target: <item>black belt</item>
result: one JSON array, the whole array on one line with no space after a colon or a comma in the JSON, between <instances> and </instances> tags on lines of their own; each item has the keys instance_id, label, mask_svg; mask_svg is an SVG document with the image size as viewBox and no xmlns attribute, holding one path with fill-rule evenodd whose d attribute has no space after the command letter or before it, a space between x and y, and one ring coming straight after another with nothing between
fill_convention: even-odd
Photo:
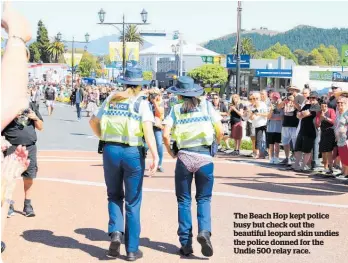
<instances>
[{"instance_id":1,"label":"black belt","mask_svg":"<svg viewBox=\"0 0 348 263\"><path fill-rule=\"evenodd\" d=\"M197 152L201 151L203 152L210 151L211 147L212 146L201 145L203 146L199 146L187 148L182 148L179 150L190 151L196 151L194 152L198 151Z\"/></svg>"},{"instance_id":2,"label":"black belt","mask_svg":"<svg viewBox=\"0 0 348 263\"><path fill-rule=\"evenodd\" d=\"M111 142L107 141L106 143L105 141L105 145L109 145L122 146L130 146L130 145L123 143L115 142Z\"/></svg>"}]
</instances>

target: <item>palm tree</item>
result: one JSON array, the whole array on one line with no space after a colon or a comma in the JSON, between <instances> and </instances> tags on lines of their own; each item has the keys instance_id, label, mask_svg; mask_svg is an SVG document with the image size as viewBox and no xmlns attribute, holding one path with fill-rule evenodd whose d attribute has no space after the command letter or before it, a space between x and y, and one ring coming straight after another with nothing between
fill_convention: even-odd
<instances>
[{"instance_id":1,"label":"palm tree","mask_svg":"<svg viewBox=\"0 0 348 263\"><path fill-rule=\"evenodd\" d=\"M47 51L48 51L51 58L54 58L54 62L57 63L58 63L59 58L63 53L64 55L65 48L63 43L61 42L56 38L55 38L53 42L49 44L48 48L47 46Z\"/></svg>"},{"instance_id":2,"label":"palm tree","mask_svg":"<svg viewBox=\"0 0 348 263\"><path fill-rule=\"evenodd\" d=\"M137 42L141 45L143 45L144 41L143 37L142 37L138 31L138 29L136 25L127 25L125 32L125 41L128 42ZM123 35L120 36L120 41L123 41Z\"/></svg>"},{"instance_id":3,"label":"palm tree","mask_svg":"<svg viewBox=\"0 0 348 263\"><path fill-rule=\"evenodd\" d=\"M248 37L249 38L242 38L241 41L241 55L250 55L252 58L256 51L256 50L252 42L252 39ZM234 46L232 54L236 52L236 46Z\"/></svg>"}]
</instances>

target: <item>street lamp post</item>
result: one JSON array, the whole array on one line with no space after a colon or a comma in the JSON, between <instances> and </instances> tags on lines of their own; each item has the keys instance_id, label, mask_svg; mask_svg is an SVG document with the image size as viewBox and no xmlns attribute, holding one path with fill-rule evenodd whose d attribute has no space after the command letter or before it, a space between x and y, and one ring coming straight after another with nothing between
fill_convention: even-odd
<instances>
[{"instance_id":1,"label":"street lamp post","mask_svg":"<svg viewBox=\"0 0 348 263\"><path fill-rule=\"evenodd\" d=\"M240 57L241 49L241 13L242 9L241 5L241 1L238 1L237 16L237 50L236 54L237 58L236 63L236 91L239 96L240 92L240 81L241 77L240 70L240 65L241 55Z\"/></svg>"},{"instance_id":2,"label":"street lamp post","mask_svg":"<svg viewBox=\"0 0 348 263\"><path fill-rule=\"evenodd\" d=\"M62 40L62 34L59 32L57 35L57 40L61 42L72 43L72 60L71 64L72 80L72 87L73 89L74 77L74 46L75 42L78 43L88 43L90 35L87 32L85 35L85 41L76 41L73 36L73 38L72 41ZM85 46L84 48L85 52L87 50L87 46Z\"/></svg>"},{"instance_id":3,"label":"street lamp post","mask_svg":"<svg viewBox=\"0 0 348 263\"><path fill-rule=\"evenodd\" d=\"M173 44L171 45L172 51L175 55L175 67L176 75L179 75L179 69L178 64L179 60L177 59L178 57L178 53L180 49L180 47L179 43L175 45Z\"/></svg>"},{"instance_id":4,"label":"street lamp post","mask_svg":"<svg viewBox=\"0 0 348 263\"><path fill-rule=\"evenodd\" d=\"M119 31L123 36L122 43L123 41L123 49L122 60L123 70L123 74L124 76L126 65L126 48L125 29L125 25L149 25L149 23L146 23L148 13L147 13L144 8L141 13L140 12L143 23L131 23L125 22L125 17L123 13L122 22L118 23L113 23L115 22L109 23L104 23L105 17L106 12L102 9L98 12L100 23L96 23L102 25L111 25L117 28ZM118 25L122 25L122 30L121 30L116 26Z\"/></svg>"}]
</instances>

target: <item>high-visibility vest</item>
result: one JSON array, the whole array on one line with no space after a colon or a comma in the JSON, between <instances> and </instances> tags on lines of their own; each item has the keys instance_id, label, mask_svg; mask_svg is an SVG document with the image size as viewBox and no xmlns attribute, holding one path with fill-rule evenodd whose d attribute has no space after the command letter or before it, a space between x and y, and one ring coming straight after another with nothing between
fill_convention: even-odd
<instances>
[{"instance_id":1,"label":"high-visibility vest","mask_svg":"<svg viewBox=\"0 0 348 263\"><path fill-rule=\"evenodd\" d=\"M131 146L143 146L144 144L143 137L142 118L139 112L140 104L144 97L138 97L127 99L121 101L115 102L108 102L104 109L104 113L100 121L101 125L101 140L108 142L116 142L130 145Z\"/></svg>"},{"instance_id":2,"label":"high-visibility vest","mask_svg":"<svg viewBox=\"0 0 348 263\"><path fill-rule=\"evenodd\" d=\"M202 100L200 106L192 112L187 113L183 113L182 110L183 103L174 105L173 110L176 118L175 122L173 126L172 133L173 138L176 142L179 149L185 148L189 148L199 146L209 146L213 143L215 136L215 131L212 122L210 114L206 100Z\"/></svg>"}]
</instances>

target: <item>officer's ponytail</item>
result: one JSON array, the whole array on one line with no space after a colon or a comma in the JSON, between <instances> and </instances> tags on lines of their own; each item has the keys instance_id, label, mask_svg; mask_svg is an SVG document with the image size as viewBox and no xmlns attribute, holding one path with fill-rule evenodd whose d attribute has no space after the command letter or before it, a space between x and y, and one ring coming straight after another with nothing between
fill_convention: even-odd
<instances>
[{"instance_id":1,"label":"officer's ponytail","mask_svg":"<svg viewBox=\"0 0 348 263\"><path fill-rule=\"evenodd\" d=\"M183 113L186 113L191 112L197 107L200 105L200 99L195 97L184 97L184 96L182 97L184 102L182 107Z\"/></svg>"}]
</instances>

